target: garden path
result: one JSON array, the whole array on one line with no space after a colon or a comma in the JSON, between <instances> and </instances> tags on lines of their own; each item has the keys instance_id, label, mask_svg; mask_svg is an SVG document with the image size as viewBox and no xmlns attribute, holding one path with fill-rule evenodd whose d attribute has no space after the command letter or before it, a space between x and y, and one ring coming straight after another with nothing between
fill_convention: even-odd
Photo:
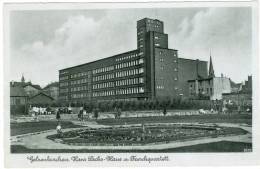
<instances>
[{"instance_id":1,"label":"garden path","mask_svg":"<svg viewBox=\"0 0 260 169\"><path fill-rule=\"evenodd\" d=\"M218 125L220 126L231 127L238 127L243 129L249 132L248 134L235 136L230 136L214 138L205 138L193 140L181 141L176 141L165 144L149 144L141 146L73 146L65 144L59 143L59 139L55 142L51 140L46 138L49 134L50 135L56 134L56 130L50 130L42 132L36 133L37 134L34 133L11 137L11 144L14 145L22 145L28 148L33 149L93 149L91 150L99 149L99 150L103 149L134 150L145 150L166 149L187 146L216 142L223 141L227 141L240 142L251 143L252 141L252 137L251 139L252 134L251 127L238 124L219 123ZM84 126L88 127L97 128L104 127L108 127L110 126L97 125L99 124L85 122ZM71 129L63 129L63 131L65 131L76 130L80 128L75 128ZM76 122L74 123L78 123L80 122Z\"/></svg>"}]
</instances>

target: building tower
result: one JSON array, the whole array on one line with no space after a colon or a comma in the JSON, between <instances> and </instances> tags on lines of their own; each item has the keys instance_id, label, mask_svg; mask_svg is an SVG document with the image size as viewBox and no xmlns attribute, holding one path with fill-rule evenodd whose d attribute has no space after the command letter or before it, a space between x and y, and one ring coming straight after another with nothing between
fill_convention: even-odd
<instances>
[{"instance_id":1,"label":"building tower","mask_svg":"<svg viewBox=\"0 0 260 169\"><path fill-rule=\"evenodd\" d=\"M156 96L156 86L158 86L156 83L156 70L158 66L163 67L165 67L161 65L156 63L158 58L159 57L157 53L165 53L163 54L166 58L166 55L172 55L172 59L175 57L177 57L177 51L168 49L168 34L164 34L164 26L162 21L155 19L154 19L145 18L138 21L137 22L137 48L142 54L141 58L142 57L144 58L145 62L145 69L145 74L146 88L145 86L146 91L145 92L148 97L148 98L152 98ZM172 66L177 68L177 61L175 66ZM159 51L159 49L163 50L164 51ZM176 54L173 55L173 53L176 53ZM174 63L173 61L170 62ZM175 79L177 76L176 74Z\"/></svg>"},{"instance_id":2,"label":"building tower","mask_svg":"<svg viewBox=\"0 0 260 169\"><path fill-rule=\"evenodd\" d=\"M210 59L209 72L209 77L211 78L215 77L213 65L211 56L210 54Z\"/></svg>"}]
</instances>

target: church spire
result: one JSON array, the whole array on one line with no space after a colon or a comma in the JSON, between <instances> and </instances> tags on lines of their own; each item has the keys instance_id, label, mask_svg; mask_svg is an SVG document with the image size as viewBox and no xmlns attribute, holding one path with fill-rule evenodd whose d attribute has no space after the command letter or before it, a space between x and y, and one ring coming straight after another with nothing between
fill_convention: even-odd
<instances>
[{"instance_id":1,"label":"church spire","mask_svg":"<svg viewBox=\"0 0 260 169\"><path fill-rule=\"evenodd\" d=\"M211 52L210 54L210 59L209 72L209 77L215 77L213 65L211 56Z\"/></svg>"},{"instance_id":2,"label":"church spire","mask_svg":"<svg viewBox=\"0 0 260 169\"><path fill-rule=\"evenodd\" d=\"M23 73L22 75L21 82L24 83L25 83L25 79Z\"/></svg>"}]
</instances>

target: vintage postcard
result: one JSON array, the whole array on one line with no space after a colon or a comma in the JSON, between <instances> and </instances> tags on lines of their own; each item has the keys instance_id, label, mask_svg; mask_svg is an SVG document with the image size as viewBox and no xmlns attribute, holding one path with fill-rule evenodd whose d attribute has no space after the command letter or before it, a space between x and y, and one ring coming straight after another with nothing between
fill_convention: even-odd
<instances>
[{"instance_id":1,"label":"vintage postcard","mask_svg":"<svg viewBox=\"0 0 260 169\"><path fill-rule=\"evenodd\" d=\"M207 165L215 166L224 165L259 165L259 121L258 88L259 84L258 33L257 17L258 9L257 2L211 2L111 3L26 3L22 4L16 3L4 4L4 86L5 167L54 167L115 166L184 166Z\"/></svg>"}]
</instances>

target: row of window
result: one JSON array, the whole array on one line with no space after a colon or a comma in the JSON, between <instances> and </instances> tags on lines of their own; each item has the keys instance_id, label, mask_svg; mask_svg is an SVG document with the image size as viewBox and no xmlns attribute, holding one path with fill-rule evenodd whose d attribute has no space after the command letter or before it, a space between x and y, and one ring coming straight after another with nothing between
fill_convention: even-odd
<instances>
[{"instance_id":1,"label":"row of window","mask_svg":"<svg viewBox=\"0 0 260 169\"><path fill-rule=\"evenodd\" d=\"M72 74L71 73L70 78L76 78L84 76L89 76L90 78L91 72L89 71L87 72L83 72Z\"/></svg>"},{"instance_id":2,"label":"row of window","mask_svg":"<svg viewBox=\"0 0 260 169\"><path fill-rule=\"evenodd\" d=\"M60 89L59 92L62 93L67 93L68 92L68 88L64 88L66 89Z\"/></svg>"},{"instance_id":3,"label":"row of window","mask_svg":"<svg viewBox=\"0 0 260 169\"><path fill-rule=\"evenodd\" d=\"M122 61L127 59L131 59L138 56L138 53L132 53L134 54L130 54L130 55L118 58L116 58L116 61Z\"/></svg>"},{"instance_id":4,"label":"row of window","mask_svg":"<svg viewBox=\"0 0 260 169\"><path fill-rule=\"evenodd\" d=\"M142 68L138 68L140 69L134 69L118 72L116 73L116 77L122 77L134 75L143 73L144 71L144 69Z\"/></svg>"},{"instance_id":5,"label":"row of window","mask_svg":"<svg viewBox=\"0 0 260 169\"><path fill-rule=\"evenodd\" d=\"M160 58L159 60L160 62L164 62L166 60L164 58ZM174 60L174 63L178 62L176 61L178 60ZM177 69L175 67L176 70L174 71L177 71Z\"/></svg>"},{"instance_id":6,"label":"row of window","mask_svg":"<svg viewBox=\"0 0 260 169\"><path fill-rule=\"evenodd\" d=\"M11 97L10 104L13 105L21 105L22 103L22 105L26 104L27 101L26 98L20 97Z\"/></svg>"},{"instance_id":7,"label":"row of window","mask_svg":"<svg viewBox=\"0 0 260 169\"><path fill-rule=\"evenodd\" d=\"M108 90L110 91L105 91L93 92L93 97L97 97L110 96L115 95L115 91L113 90Z\"/></svg>"},{"instance_id":8,"label":"row of window","mask_svg":"<svg viewBox=\"0 0 260 169\"><path fill-rule=\"evenodd\" d=\"M90 97L90 93L76 93L78 94L73 94L72 93L71 98L75 99L79 98Z\"/></svg>"},{"instance_id":9,"label":"row of window","mask_svg":"<svg viewBox=\"0 0 260 169\"><path fill-rule=\"evenodd\" d=\"M96 81L105 80L114 78L114 73L110 73L112 74L106 74L94 77L93 78L94 83Z\"/></svg>"},{"instance_id":10,"label":"row of window","mask_svg":"<svg viewBox=\"0 0 260 169\"><path fill-rule=\"evenodd\" d=\"M60 82L60 87L68 86L68 82L62 82L61 84Z\"/></svg>"},{"instance_id":11,"label":"row of window","mask_svg":"<svg viewBox=\"0 0 260 169\"><path fill-rule=\"evenodd\" d=\"M144 78L142 77L138 78L127 79L116 81L116 86L132 85L135 84L144 83Z\"/></svg>"},{"instance_id":12,"label":"row of window","mask_svg":"<svg viewBox=\"0 0 260 169\"><path fill-rule=\"evenodd\" d=\"M143 93L144 93L144 88L142 87L137 87L133 88L129 88L121 89L116 90L116 95L134 94ZM113 90L105 90L107 91L103 91L93 92L93 97L99 97L110 96L115 95L115 91Z\"/></svg>"},{"instance_id":13,"label":"row of window","mask_svg":"<svg viewBox=\"0 0 260 169\"><path fill-rule=\"evenodd\" d=\"M119 95L129 94L133 94L144 93L144 88L142 87L137 87L133 88L128 88L116 90L116 94Z\"/></svg>"},{"instance_id":14,"label":"row of window","mask_svg":"<svg viewBox=\"0 0 260 169\"><path fill-rule=\"evenodd\" d=\"M114 87L114 82L107 82L105 83L101 83L93 85L93 89L99 89L103 88Z\"/></svg>"},{"instance_id":15,"label":"row of window","mask_svg":"<svg viewBox=\"0 0 260 169\"><path fill-rule=\"evenodd\" d=\"M76 80L70 82L71 85L81 84L85 83L90 82L90 79L86 78L82 79Z\"/></svg>"},{"instance_id":16,"label":"row of window","mask_svg":"<svg viewBox=\"0 0 260 169\"><path fill-rule=\"evenodd\" d=\"M174 57L177 57L177 53L175 51L173 54ZM163 51L159 51L159 55L162 55L163 53ZM173 62L178 62L176 60Z\"/></svg>"},{"instance_id":17,"label":"row of window","mask_svg":"<svg viewBox=\"0 0 260 169\"><path fill-rule=\"evenodd\" d=\"M74 92L86 90L88 89L88 86L81 86L77 87L73 87L71 88L71 92Z\"/></svg>"},{"instance_id":18,"label":"row of window","mask_svg":"<svg viewBox=\"0 0 260 169\"><path fill-rule=\"evenodd\" d=\"M114 70L114 66L106 66L108 67L98 68L93 70L93 74L106 72Z\"/></svg>"},{"instance_id":19,"label":"row of window","mask_svg":"<svg viewBox=\"0 0 260 169\"><path fill-rule=\"evenodd\" d=\"M63 71L59 73L61 74L61 75L69 73L68 71Z\"/></svg>"},{"instance_id":20,"label":"row of window","mask_svg":"<svg viewBox=\"0 0 260 169\"><path fill-rule=\"evenodd\" d=\"M156 20L148 19L147 22L149 23L153 23L160 24L160 21Z\"/></svg>"},{"instance_id":21,"label":"row of window","mask_svg":"<svg viewBox=\"0 0 260 169\"><path fill-rule=\"evenodd\" d=\"M69 76L61 76L60 79L60 81L69 79Z\"/></svg>"},{"instance_id":22,"label":"row of window","mask_svg":"<svg viewBox=\"0 0 260 169\"><path fill-rule=\"evenodd\" d=\"M160 60L159 58L160 62L164 62L164 58L160 58Z\"/></svg>"},{"instance_id":23,"label":"row of window","mask_svg":"<svg viewBox=\"0 0 260 169\"><path fill-rule=\"evenodd\" d=\"M139 35L143 34L144 30L144 28L142 28L138 31L137 35Z\"/></svg>"},{"instance_id":24,"label":"row of window","mask_svg":"<svg viewBox=\"0 0 260 169\"><path fill-rule=\"evenodd\" d=\"M146 24L149 26L147 27L152 27L159 28L159 25L155 24L148 24L150 23Z\"/></svg>"},{"instance_id":25,"label":"row of window","mask_svg":"<svg viewBox=\"0 0 260 169\"><path fill-rule=\"evenodd\" d=\"M127 70L120 72L116 72L116 77L122 77L135 75L140 74L144 72L144 68L138 68L140 69L135 69Z\"/></svg>"},{"instance_id":26,"label":"row of window","mask_svg":"<svg viewBox=\"0 0 260 169\"><path fill-rule=\"evenodd\" d=\"M133 94L144 93L144 88L142 87L137 87L135 88L129 88L116 90L116 95L120 95ZM93 92L93 97L100 97L107 96L111 96L115 95L115 91L113 90L105 90L107 91L103 91ZM75 99L79 98L90 97L90 93L88 92L84 93L79 93L71 94L71 98ZM68 96L60 96L60 100L61 99L67 100L68 98Z\"/></svg>"},{"instance_id":27,"label":"row of window","mask_svg":"<svg viewBox=\"0 0 260 169\"><path fill-rule=\"evenodd\" d=\"M61 96L60 94L59 98L62 100L68 100L68 96Z\"/></svg>"},{"instance_id":28,"label":"row of window","mask_svg":"<svg viewBox=\"0 0 260 169\"><path fill-rule=\"evenodd\" d=\"M158 89L164 89L164 86L163 85L159 85L155 87Z\"/></svg>"},{"instance_id":29,"label":"row of window","mask_svg":"<svg viewBox=\"0 0 260 169\"><path fill-rule=\"evenodd\" d=\"M141 59L128 62L121 63L116 65L115 68L118 69L129 67L144 63L144 59L142 57Z\"/></svg>"}]
</instances>

